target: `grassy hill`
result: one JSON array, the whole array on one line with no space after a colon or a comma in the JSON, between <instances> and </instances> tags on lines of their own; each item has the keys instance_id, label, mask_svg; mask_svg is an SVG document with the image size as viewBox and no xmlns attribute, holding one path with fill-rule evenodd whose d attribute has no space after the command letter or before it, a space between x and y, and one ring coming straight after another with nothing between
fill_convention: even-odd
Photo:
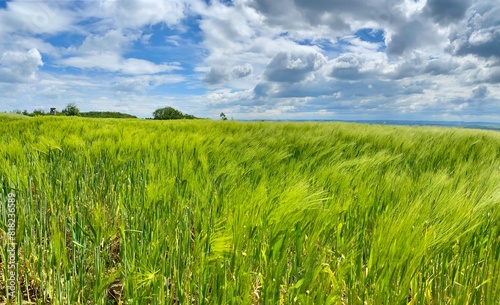
<instances>
[{"instance_id":1,"label":"grassy hill","mask_svg":"<svg viewBox=\"0 0 500 305\"><path fill-rule=\"evenodd\" d=\"M431 127L373 126L343 123L250 123L209 121L97 120L57 117L0 123L0 153L1 201L7 202L9 193L15 194L18 219L15 236L19 250L19 277L24 280L17 290L39 303L110 304L120 301L131 304L498 304L500 281L500 136L499 132ZM6 233L8 220L4 211L0 225ZM4 297L6 283L3 279L0 290ZM6 248L5 232L0 244Z\"/></svg>"},{"instance_id":2,"label":"grassy hill","mask_svg":"<svg viewBox=\"0 0 500 305\"><path fill-rule=\"evenodd\" d=\"M93 111L95 112L82 112L78 115L82 117L101 118L137 118L137 117L132 115L118 112L111 112L107 111L103 112L97 112Z\"/></svg>"},{"instance_id":3,"label":"grassy hill","mask_svg":"<svg viewBox=\"0 0 500 305\"><path fill-rule=\"evenodd\" d=\"M10 113L0 112L0 121L9 120L25 119L29 119L31 117L20 114Z\"/></svg>"}]
</instances>

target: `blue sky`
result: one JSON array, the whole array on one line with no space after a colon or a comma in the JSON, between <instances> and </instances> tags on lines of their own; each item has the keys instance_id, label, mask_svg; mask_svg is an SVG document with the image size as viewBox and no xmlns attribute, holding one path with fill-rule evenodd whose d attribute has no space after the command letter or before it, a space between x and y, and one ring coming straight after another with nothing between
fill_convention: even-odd
<instances>
[{"instance_id":1,"label":"blue sky","mask_svg":"<svg viewBox=\"0 0 500 305\"><path fill-rule=\"evenodd\" d=\"M280 0L90 0L82 1L52 0L48 1L0 0L0 111L62 108L74 101L82 111L119 111L147 118L159 107L171 106L199 117L217 118L221 111L236 119L389 119L483 121L500 122L500 3L496 0Z\"/></svg>"}]
</instances>

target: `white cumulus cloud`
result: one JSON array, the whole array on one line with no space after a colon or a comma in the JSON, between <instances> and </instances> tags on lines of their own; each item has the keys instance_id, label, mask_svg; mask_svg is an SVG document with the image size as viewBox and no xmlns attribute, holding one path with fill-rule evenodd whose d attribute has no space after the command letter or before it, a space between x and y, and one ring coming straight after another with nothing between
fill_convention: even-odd
<instances>
[{"instance_id":1,"label":"white cumulus cloud","mask_svg":"<svg viewBox=\"0 0 500 305\"><path fill-rule=\"evenodd\" d=\"M23 83L33 81L36 77L36 73L40 66L43 66L42 56L37 49L31 49L26 52L14 52L10 51L0 54L0 82L9 83Z\"/></svg>"}]
</instances>

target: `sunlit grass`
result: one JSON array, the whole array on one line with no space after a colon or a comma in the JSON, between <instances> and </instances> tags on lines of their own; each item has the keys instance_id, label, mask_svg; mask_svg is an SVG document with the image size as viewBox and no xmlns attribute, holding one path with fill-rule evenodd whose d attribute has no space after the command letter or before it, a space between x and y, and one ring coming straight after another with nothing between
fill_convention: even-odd
<instances>
[{"instance_id":1,"label":"sunlit grass","mask_svg":"<svg viewBox=\"0 0 500 305\"><path fill-rule=\"evenodd\" d=\"M197 121L170 122L45 117L1 122L0 127L0 162L2 213L2 262L6 259L5 229L7 196L13 189L17 196L17 231L20 298L40 304L238 304L500 304L500 190L500 137L498 132L427 127L397 127L334 123L252 123ZM2 264L1 296L5 299L6 270Z\"/></svg>"},{"instance_id":2,"label":"sunlit grass","mask_svg":"<svg viewBox=\"0 0 500 305\"><path fill-rule=\"evenodd\" d=\"M10 113L0 112L0 121L8 120L23 119L28 119L31 117L20 114L12 113Z\"/></svg>"}]
</instances>

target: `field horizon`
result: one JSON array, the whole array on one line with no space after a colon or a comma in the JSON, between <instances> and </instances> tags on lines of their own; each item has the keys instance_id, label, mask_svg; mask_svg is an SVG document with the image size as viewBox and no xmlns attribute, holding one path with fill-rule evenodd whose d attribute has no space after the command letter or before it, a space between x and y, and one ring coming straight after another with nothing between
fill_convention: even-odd
<instances>
[{"instance_id":1,"label":"field horizon","mask_svg":"<svg viewBox=\"0 0 500 305\"><path fill-rule=\"evenodd\" d=\"M401 126L424 126L445 127L466 128L471 129L494 130L500 130L500 122L486 121L475 121L453 120L433 120L391 119L344 119L346 120L338 119L235 119L237 120L231 119L232 121L243 122L296 122L300 123L309 122L326 122L349 123L376 125ZM13 113L3 112L0 114L0 118L28 118L28 116ZM147 120L152 118L140 117L130 118L129 119ZM197 119L212 120L207 118L199 118Z\"/></svg>"}]
</instances>

